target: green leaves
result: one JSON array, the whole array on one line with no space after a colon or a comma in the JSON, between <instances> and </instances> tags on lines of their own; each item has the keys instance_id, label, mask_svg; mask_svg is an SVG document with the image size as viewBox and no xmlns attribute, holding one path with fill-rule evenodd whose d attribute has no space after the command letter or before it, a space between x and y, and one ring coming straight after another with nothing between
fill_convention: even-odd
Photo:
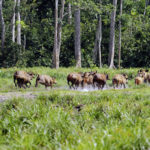
<instances>
[{"instance_id":1,"label":"green leaves","mask_svg":"<svg viewBox=\"0 0 150 150\"><path fill-rule=\"evenodd\" d=\"M6 67L15 66L19 61L26 62L23 66L32 66L37 65L50 66L52 56L54 37L54 4L55 0L45 0L21 1L21 22L16 21L16 25L21 24L22 28L22 45L24 42L24 37L26 37L26 49L23 53L23 45L19 48L16 43L12 43L12 39L11 22L13 13L14 1L12 0L8 0L3 2L3 12L6 25L6 36L5 53L3 57L0 51L0 67ZM62 37L62 43L60 56L60 60L61 66L71 66L75 63L74 52L74 10L77 5L81 10L81 29L82 51L83 49L82 60L83 66L89 66L89 64L92 64L92 51L94 47L95 34L97 26L97 19L100 14L102 18L102 30L103 34L102 41L102 57L103 65L107 67L108 61L108 56L110 21L110 16L113 8L112 1L108 0L102 0L102 3L100 5L99 0L66 0L64 18L63 22ZM150 40L150 23L150 8L149 4L145 9L145 0L123 0L123 14L121 18L122 22L122 63L123 67L138 66L150 66L149 51L150 43L149 38ZM118 63L118 33L119 9L119 0L118 3L117 9L116 30L116 44L115 62ZM68 3L72 4L71 5L72 19L72 24L68 24ZM59 8L61 3L61 0L59 0ZM145 59L141 58L143 54ZM147 13L144 16L144 11ZM17 12L17 7L15 11ZM17 21L17 14L16 19ZM1 26L0 29L1 32Z\"/></svg>"},{"instance_id":2,"label":"green leaves","mask_svg":"<svg viewBox=\"0 0 150 150\"><path fill-rule=\"evenodd\" d=\"M131 15L134 16L138 15L137 14L137 10L133 8L131 11Z\"/></svg>"},{"instance_id":3,"label":"green leaves","mask_svg":"<svg viewBox=\"0 0 150 150\"><path fill-rule=\"evenodd\" d=\"M28 24L27 26L24 21L19 21L21 22L17 21L16 20L16 25L21 24L21 27L24 29L28 28Z\"/></svg>"}]
</instances>

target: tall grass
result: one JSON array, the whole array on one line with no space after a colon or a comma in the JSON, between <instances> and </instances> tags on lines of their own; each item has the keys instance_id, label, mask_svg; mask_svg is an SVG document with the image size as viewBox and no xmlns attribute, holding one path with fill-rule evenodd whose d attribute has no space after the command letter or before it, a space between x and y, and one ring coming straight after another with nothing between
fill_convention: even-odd
<instances>
[{"instance_id":1,"label":"tall grass","mask_svg":"<svg viewBox=\"0 0 150 150\"><path fill-rule=\"evenodd\" d=\"M127 89L114 89L101 91L85 92L73 91L65 89L67 85L66 78L69 73L72 72L90 71L90 69L61 68L58 70L40 67L42 68L26 68L18 69L20 68L0 69L0 93L4 95L11 91L15 93L16 91L26 92L30 91L37 93L37 98L33 99L16 98L0 103L0 149L4 150L7 149L23 149L27 150L36 149L41 149L45 150L54 149L67 150L65 149L78 150L111 150L109 149L116 150L117 149L122 150L141 149L146 150L150 148L150 88L148 85L134 86L134 79L138 69L111 70L107 69L92 69L103 73L105 72L109 74L110 79L117 73L126 73L130 79L129 84ZM57 82L56 89L51 90L47 90L42 86L34 88L35 78L32 82L32 87L29 89L18 89L14 87L13 80L13 74L15 70L21 70L32 71L38 74L47 74L56 78ZM112 86L111 80L107 83ZM58 87L64 87L61 89Z\"/></svg>"},{"instance_id":2,"label":"tall grass","mask_svg":"<svg viewBox=\"0 0 150 150\"><path fill-rule=\"evenodd\" d=\"M0 149L73 149L77 149L81 150L86 149L115 149L146 149L150 148L150 120L149 116L150 112L150 94L148 90L144 93L136 94L136 92L130 93L127 91L114 91L92 92L84 94L77 92L74 96L69 93L62 94L64 91L55 92L48 95L39 95L37 99L31 100L22 99L22 98L10 100L5 102L0 105ZM81 111L75 108L80 104L82 104Z\"/></svg>"}]
</instances>

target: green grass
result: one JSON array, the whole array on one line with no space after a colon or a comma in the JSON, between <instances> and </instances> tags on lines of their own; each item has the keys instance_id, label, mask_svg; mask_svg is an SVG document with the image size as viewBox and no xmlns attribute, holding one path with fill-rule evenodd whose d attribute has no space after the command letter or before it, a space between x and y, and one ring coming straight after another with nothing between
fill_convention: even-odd
<instances>
[{"instance_id":1,"label":"green grass","mask_svg":"<svg viewBox=\"0 0 150 150\"><path fill-rule=\"evenodd\" d=\"M0 149L4 150L7 149L22 149L26 150L37 149L49 150L58 149L67 150L65 149L78 150L124 150L139 149L148 150L150 147L150 87L147 85L141 85L137 87L134 84L134 77L136 74L138 69L113 70L103 69L97 72L108 72L111 79L114 74L122 72L126 73L133 79L129 81L129 88L125 89L117 90L112 89L110 90L87 92L72 91L65 89L61 89L45 90L43 86L41 86L37 89L33 87L30 89L24 90L24 89L19 92L25 93L29 91L37 92L37 99L28 99L20 98L8 100L0 104ZM81 69L67 68L69 69L62 68L57 71L49 68L29 68L20 70L30 70L42 74L48 74L55 77L58 83L57 87L63 87L67 86L66 77L69 72L82 71L90 71L90 69ZM1 77L0 86L1 84L0 91L4 96L8 91L19 91L14 86L12 80L12 76L15 69L11 68L12 69L2 69L0 73L0 79ZM82 104L83 106L79 112L75 107ZM111 85L111 80L107 82ZM34 79L32 84L34 86Z\"/></svg>"},{"instance_id":2,"label":"green grass","mask_svg":"<svg viewBox=\"0 0 150 150\"><path fill-rule=\"evenodd\" d=\"M44 67L35 67L33 68L16 68L4 69L0 69L0 92L17 91L21 90L20 89L16 89L13 82L13 75L16 70L20 70L31 71L37 74L46 74L56 78L57 82L57 85L54 87L68 87L66 77L67 79L67 75L71 72L79 72L92 71L90 70L92 69L82 68L79 69L75 68L61 68L57 70ZM115 70L105 69L93 68L92 70L95 71L97 70L100 73L108 73L109 75L110 80L108 82L109 85L112 86L112 82L111 80L114 75L118 73L126 73L129 77L130 81L129 82L129 87L134 87L134 80L133 80L137 73L138 69L132 69ZM37 90L35 91L45 90L44 87L45 86L39 85L39 88L34 89L35 83L35 79L33 79L32 84L32 85L31 89L27 89L24 91L31 91L32 88L32 92L33 91ZM23 91L22 89L21 91Z\"/></svg>"}]
</instances>

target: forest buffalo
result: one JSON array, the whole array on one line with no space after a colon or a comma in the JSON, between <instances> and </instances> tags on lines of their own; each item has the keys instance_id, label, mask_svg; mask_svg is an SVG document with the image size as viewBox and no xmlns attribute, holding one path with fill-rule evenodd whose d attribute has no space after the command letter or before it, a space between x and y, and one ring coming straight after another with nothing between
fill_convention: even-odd
<instances>
[{"instance_id":1,"label":"forest buffalo","mask_svg":"<svg viewBox=\"0 0 150 150\"><path fill-rule=\"evenodd\" d=\"M93 78L93 84L95 88L95 83L97 85L98 89L103 89L106 84L106 81L110 79L109 78L108 74L104 74L96 73Z\"/></svg>"},{"instance_id":2,"label":"forest buffalo","mask_svg":"<svg viewBox=\"0 0 150 150\"><path fill-rule=\"evenodd\" d=\"M82 88L86 87L84 86L87 85L92 85L93 87L93 79L94 77L97 72L97 71L93 72L85 72L83 76L82 84Z\"/></svg>"},{"instance_id":3,"label":"forest buffalo","mask_svg":"<svg viewBox=\"0 0 150 150\"><path fill-rule=\"evenodd\" d=\"M127 82L128 84L128 76L124 74L118 74L114 76L112 80L113 86L115 89L117 86L117 89L120 84L122 86L123 85L125 89L126 87Z\"/></svg>"},{"instance_id":4,"label":"forest buffalo","mask_svg":"<svg viewBox=\"0 0 150 150\"><path fill-rule=\"evenodd\" d=\"M47 75L38 75L36 79L36 82L35 87L39 87L38 86L39 83L46 86L45 87L47 90L47 86L48 88L50 86L52 89L53 84L56 84L56 80L53 78Z\"/></svg>"},{"instance_id":5,"label":"forest buffalo","mask_svg":"<svg viewBox=\"0 0 150 150\"><path fill-rule=\"evenodd\" d=\"M17 71L15 72L13 78L14 76L14 83L16 87L17 87L17 86L21 88L21 87L26 88L26 87L30 87L31 83L30 81L34 78L35 74L31 72L19 71ZM29 82L29 86L28 84Z\"/></svg>"},{"instance_id":6,"label":"forest buffalo","mask_svg":"<svg viewBox=\"0 0 150 150\"><path fill-rule=\"evenodd\" d=\"M81 72L77 73L70 73L67 77L67 82L71 90L71 88L77 89L81 84L83 79L83 73Z\"/></svg>"}]
</instances>

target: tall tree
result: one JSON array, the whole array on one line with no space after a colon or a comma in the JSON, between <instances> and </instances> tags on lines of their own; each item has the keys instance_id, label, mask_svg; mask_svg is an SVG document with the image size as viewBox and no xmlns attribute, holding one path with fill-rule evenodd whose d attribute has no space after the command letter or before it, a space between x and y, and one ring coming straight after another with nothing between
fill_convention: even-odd
<instances>
[{"instance_id":1,"label":"tall tree","mask_svg":"<svg viewBox=\"0 0 150 150\"><path fill-rule=\"evenodd\" d=\"M58 33L58 46L57 44L58 48L58 53L59 51L58 56L59 58L60 53L61 42L62 28L62 23L64 15L64 10L65 0L61 0L61 7L60 12L58 25L58 29L56 30L58 30L57 35Z\"/></svg>"},{"instance_id":2,"label":"tall tree","mask_svg":"<svg viewBox=\"0 0 150 150\"><path fill-rule=\"evenodd\" d=\"M116 14L117 0L113 0L113 6L114 6L113 10L111 14L111 19L110 30L110 34L109 49L109 56L108 60L109 68L114 68L115 67L114 64L114 56L115 42L115 28Z\"/></svg>"},{"instance_id":3,"label":"tall tree","mask_svg":"<svg viewBox=\"0 0 150 150\"><path fill-rule=\"evenodd\" d=\"M2 8L3 8L2 4L3 2L4 1L0 0L0 15L1 29L1 48L3 52L4 50L5 36L5 22L4 21Z\"/></svg>"},{"instance_id":4,"label":"tall tree","mask_svg":"<svg viewBox=\"0 0 150 150\"><path fill-rule=\"evenodd\" d=\"M58 69L59 67L59 59L60 53L61 43L62 27L62 23L64 15L64 10L65 0L61 0L61 7L59 15L59 18L58 15L58 4L56 0L55 5L55 34L56 34L54 38L55 38L54 43L53 58L53 68L54 68Z\"/></svg>"},{"instance_id":5,"label":"tall tree","mask_svg":"<svg viewBox=\"0 0 150 150\"><path fill-rule=\"evenodd\" d=\"M53 54L52 63L52 67L58 69L59 67L59 57L58 53L59 55L58 46L58 0L55 0L55 27L54 42Z\"/></svg>"},{"instance_id":6,"label":"tall tree","mask_svg":"<svg viewBox=\"0 0 150 150\"><path fill-rule=\"evenodd\" d=\"M150 6L150 0L145 0L145 4L144 15L146 14L146 9L149 4Z\"/></svg>"},{"instance_id":7,"label":"tall tree","mask_svg":"<svg viewBox=\"0 0 150 150\"><path fill-rule=\"evenodd\" d=\"M15 42L15 26L16 20L15 22L16 15L15 11L16 7L16 0L14 0L13 12L12 25L12 41Z\"/></svg>"},{"instance_id":8,"label":"tall tree","mask_svg":"<svg viewBox=\"0 0 150 150\"><path fill-rule=\"evenodd\" d=\"M20 45L21 45L21 23L20 10L20 0L18 0L17 3L17 11L18 9L17 16L17 44Z\"/></svg>"},{"instance_id":9,"label":"tall tree","mask_svg":"<svg viewBox=\"0 0 150 150\"><path fill-rule=\"evenodd\" d=\"M76 67L81 67L81 38L80 23L80 8L76 7L75 14L74 13L75 21L75 55L76 63Z\"/></svg>"},{"instance_id":10,"label":"tall tree","mask_svg":"<svg viewBox=\"0 0 150 150\"><path fill-rule=\"evenodd\" d=\"M69 2L68 5L68 23L71 24L72 14L71 8L71 4Z\"/></svg>"},{"instance_id":11,"label":"tall tree","mask_svg":"<svg viewBox=\"0 0 150 150\"><path fill-rule=\"evenodd\" d=\"M96 63L97 57L98 54L99 64L100 69L102 67L101 52L101 48L102 34L102 22L101 15L99 15L98 18L98 23L96 32L96 36L93 52L93 62ZM101 4L101 0L99 0L100 5Z\"/></svg>"},{"instance_id":12,"label":"tall tree","mask_svg":"<svg viewBox=\"0 0 150 150\"><path fill-rule=\"evenodd\" d=\"M122 35L121 28L122 24L121 24L122 10L123 0L120 0L120 13L119 26L119 38L118 51L118 66L120 70L121 55L121 41Z\"/></svg>"}]
</instances>

